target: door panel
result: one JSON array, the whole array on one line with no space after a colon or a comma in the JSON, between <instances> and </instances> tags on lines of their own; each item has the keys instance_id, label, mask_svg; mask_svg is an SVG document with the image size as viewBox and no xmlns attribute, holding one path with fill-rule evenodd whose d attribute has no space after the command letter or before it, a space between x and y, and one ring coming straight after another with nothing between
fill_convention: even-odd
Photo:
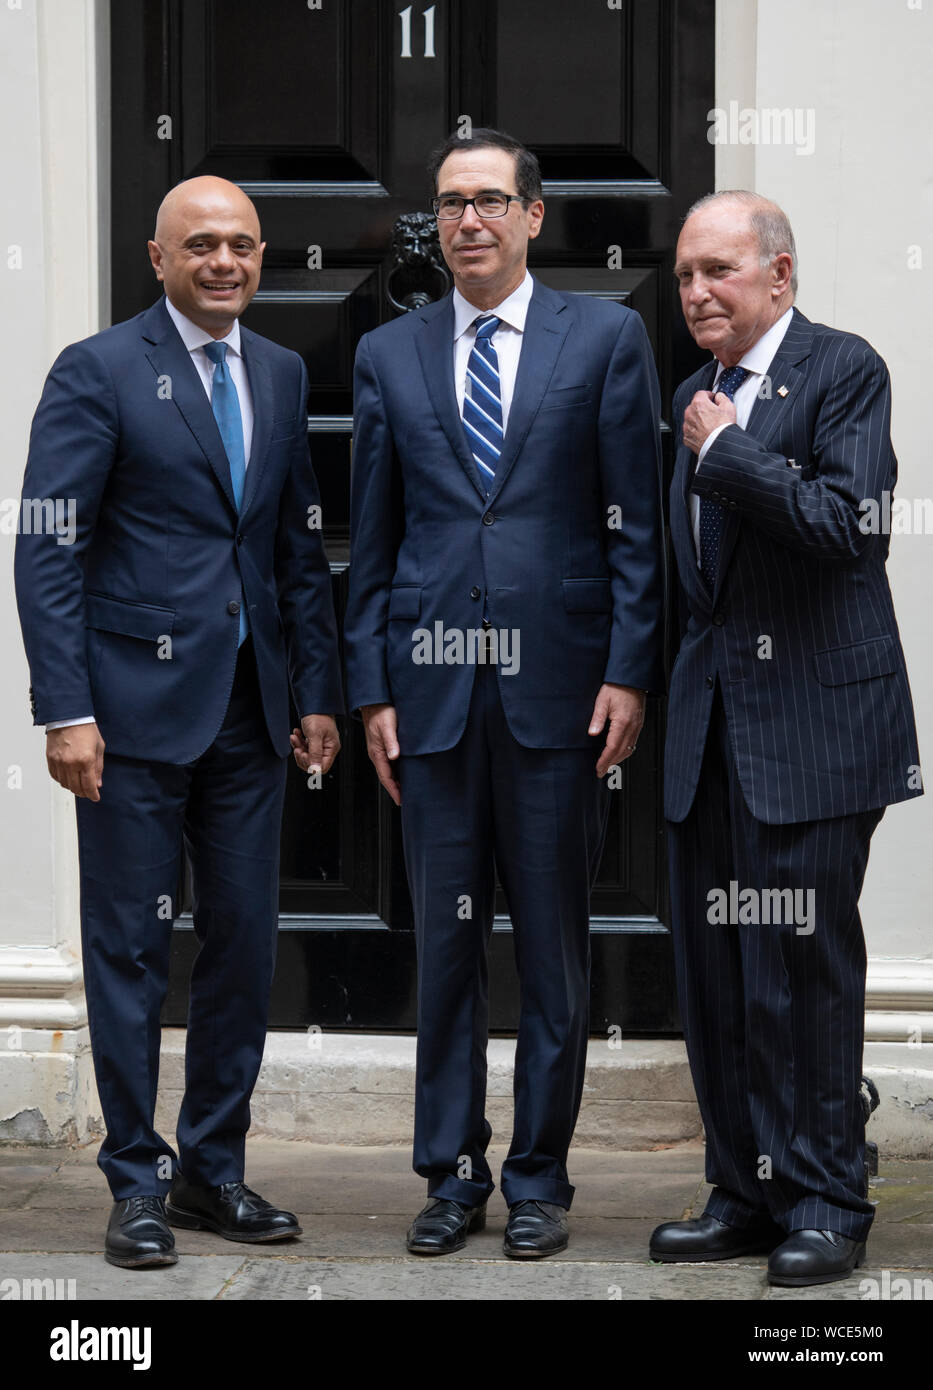
<instances>
[{"instance_id":1,"label":"door panel","mask_svg":"<svg viewBox=\"0 0 933 1390\"><path fill-rule=\"evenodd\" d=\"M394 316L386 295L394 223L402 215L428 208L428 152L458 125L499 125L535 149L544 174L546 217L529 259L532 272L555 290L608 297L641 313L657 358L666 414L674 385L697 366L698 355L682 324L671 275L677 230L690 201L714 186L705 112L713 105L714 0L623 0L618 10L599 0L570 6L559 0L449 0L407 5L398 0L326 0L318 10L299 0L175 0L125 0L111 7L113 312L115 321L135 314L157 295L144 250L157 206L167 189L182 178L209 171L235 180L255 199L267 245L261 288L244 318L251 328L299 352L309 368L309 440L322 494L324 534L340 617L347 584L353 357L360 335ZM413 941L397 811L376 786L358 721L347 720L338 766L315 791L291 763L282 838L281 934L271 1018L278 1027L411 1029L415 1020ZM664 1033L676 1029L660 798L663 702L652 700L637 754L623 768L593 902L593 1027ZM514 1030L519 1000L505 903L502 894L491 949L491 1023L494 1030ZM197 945L187 915L177 922L167 1021L184 1023L187 973ZM670 434L664 424L665 468L670 469Z\"/></svg>"}]
</instances>

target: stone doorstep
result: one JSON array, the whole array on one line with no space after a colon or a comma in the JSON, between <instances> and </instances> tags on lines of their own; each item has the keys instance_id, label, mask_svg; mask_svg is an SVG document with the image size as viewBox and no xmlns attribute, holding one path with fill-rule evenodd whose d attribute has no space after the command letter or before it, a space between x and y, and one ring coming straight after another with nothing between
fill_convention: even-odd
<instances>
[{"instance_id":1,"label":"stone doorstep","mask_svg":"<svg viewBox=\"0 0 933 1390\"><path fill-rule=\"evenodd\" d=\"M413 1122L415 1039L410 1036L325 1033L269 1033L259 1082L252 1101L253 1133L273 1138L363 1145L410 1144ZM699 1138L702 1131L682 1040L625 1040L616 1048L604 1039L591 1039L576 1143L596 1148L647 1149ZM0 1057L0 1143L81 1144L102 1133L89 1047L76 1050L8 1053ZM885 1158L933 1158L933 1044L913 1045L872 1041L866 1045L864 1067L878 1087L883 1102L867 1130ZM514 1040L497 1038L489 1042L489 1117L498 1138L511 1130ZM183 1089L185 1030L164 1030L157 1121L162 1132L173 1132Z\"/></svg>"},{"instance_id":2,"label":"stone doorstep","mask_svg":"<svg viewBox=\"0 0 933 1390\"><path fill-rule=\"evenodd\" d=\"M253 1134L340 1144L408 1144L412 1134L415 1046L413 1036L275 1032L268 1035L261 1074L252 1100ZM614 1048L606 1040L590 1039L585 1085L574 1142L585 1146L627 1149L648 1149L700 1137L702 1128L682 1040L624 1040ZM884 1042L865 1045L865 1069L878 1087L882 1102L867 1131L886 1157L933 1157L933 1043L918 1048ZM488 1115L496 1135L508 1134L511 1127L514 1039L493 1038L488 1047ZM165 1029L163 1033L158 1125L173 1130L184 1086L184 1029Z\"/></svg>"},{"instance_id":3,"label":"stone doorstep","mask_svg":"<svg viewBox=\"0 0 933 1390\"><path fill-rule=\"evenodd\" d=\"M306 1139L345 1144L409 1144L413 1127L415 1040L413 1036L318 1033L269 1033L259 1079L251 1104L253 1133L279 1138ZM626 1041L618 1049L601 1040L590 1040L585 1085L575 1140L581 1144L644 1149L697 1137L702 1131L682 1041ZM488 1045L488 1116L499 1136L511 1129L515 1039L493 1038ZM173 1129L184 1086L184 1029L164 1029L163 1033L157 1126Z\"/></svg>"}]
</instances>

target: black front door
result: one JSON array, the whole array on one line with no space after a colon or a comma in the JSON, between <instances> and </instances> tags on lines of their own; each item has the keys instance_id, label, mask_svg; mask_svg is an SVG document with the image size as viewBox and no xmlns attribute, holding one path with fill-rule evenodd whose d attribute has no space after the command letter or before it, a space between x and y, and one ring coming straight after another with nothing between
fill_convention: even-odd
<instances>
[{"instance_id":1,"label":"black front door","mask_svg":"<svg viewBox=\"0 0 933 1390\"><path fill-rule=\"evenodd\" d=\"M447 0L406 5L391 0L123 0L111 7L113 319L128 318L153 300L155 290L145 251L158 203L171 184L202 172L239 182L257 203L267 248L261 289L245 317L250 327L300 352L308 366L310 439L339 616L346 598L353 355L359 336L396 313L386 292L400 287L391 243L398 218L428 208L427 155L451 130L491 124L509 131L537 152L544 173L546 217L529 263L534 274L554 288L617 299L642 313L656 353L666 410L675 384L697 365L695 351L681 327L671 271L677 230L690 201L713 187L713 149L707 138L706 112L713 104L714 0ZM291 764L282 839L281 929L270 1023L287 1028L412 1029L415 1021L414 948L397 813L370 770L358 721L347 720L343 753L322 787L313 789ZM622 768L593 906L593 1031L668 1032L676 1028L661 821L662 702L652 702L637 754ZM492 944L490 1012L493 1029L514 1030L519 1005L504 901ZM177 925L166 1022L184 1024L187 974L197 943L184 913Z\"/></svg>"}]
</instances>

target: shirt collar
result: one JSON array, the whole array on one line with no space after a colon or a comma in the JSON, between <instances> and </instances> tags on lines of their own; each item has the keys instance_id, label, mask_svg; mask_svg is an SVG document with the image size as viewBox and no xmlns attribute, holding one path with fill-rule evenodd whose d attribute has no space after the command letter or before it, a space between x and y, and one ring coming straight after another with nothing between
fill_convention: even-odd
<instances>
[{"instance_id":1,"label":"shirt collar","mask_svg":"<svg viewBox=\"0 0 933 1390\"><path fill-rule=\"evenodd\" d=\"M453 292L454 312L455 316L454 337L455 342L478 318L488 313L492 313L507 325L523 333L529 305L532 297L535 281L528 270L519 286L500 304L489 310L482 310L470 303L456 287Z\"/></svg>"},{"instance_id":2,"label":"shirt collar","mask_svg":"<svg viewBox=\"0 0 933 1390\"><path fill-rule=\"evenodd\" d=\"M191 352L213 341L226 343L229 350L238 356L242 356L240 341L240 328L238 320L234 320L231 330L225 338L216 340L205 330L194 323L179 311L166 296L165 302L167 310L180 335L187 350Z\"/></svg>"},{"instance_id":3,"label":"shirt collar","mask_svg":"<svg viewBox=\"0 0 933 1390\"><path fill-rule=\"evenodd\" d=\"M751 374L762 375L766 374L789 328L793 315L792 305L742 357L738 365L747 369ZM717 362L717 369L714 385L725 369L721 363Z\"/></svg>"}]
</instances>

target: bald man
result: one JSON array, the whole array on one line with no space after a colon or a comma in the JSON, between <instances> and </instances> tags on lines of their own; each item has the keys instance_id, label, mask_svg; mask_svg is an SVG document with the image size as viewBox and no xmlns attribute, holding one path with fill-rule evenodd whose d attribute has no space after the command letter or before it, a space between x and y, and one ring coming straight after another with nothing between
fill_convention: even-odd
<instances>
[{"instance_id":1,"label":"bald man","mask_svg":"<svg viewBox=\"0 0 933 1390\"><path fill-rule=\"evenodd\" d=\"M675 268L686 325L713 358L674 395L674 433L678 448L669 509L685 622L670 687L664 775L675 956L685 1039L706 1133L706 1174L712 1190L702 1217L663 1224L651 1237L653 1259L705 1262L767 1251L770 1283L798 1287L843 1279L862 1261L874 1211L865 1182L863 1113L860 1101L866 958L858 905L872 834L887 806L922 793L911 697L885 566L889 539L865 522L897 481L890 431L890 381L884 362L864 339L809 320L794 306L798 264L792 230L781 208L753 193L714 194L691 209L678 240Z\"/></svg>"},{"instance_id":2,"label":"bald man","mask_svg":"<svg viewBox=\"0 0 933 1390\"><path fill-rule=\"evenodd\" d=\"M30 694L34 723L45 726L48 771L76 799L84 972L94 1064L106 1133L99 1160L115 1199L104 1247L107 1260L128 1269L176 1263L172 1226L209 1229L230 1240L265 1243L301 1234L296 1218L265 1201L244 1184L244 1155L251 1093L262 1057L276 944L280 825L288 755L309 775L327 773L340 747L334 716L343 708L329 571L315 517L319 496L307 449L307 375L301 358L240 326L239 318L257 289L264 247L254 205L233 183L207 176L179 184L163 201L148 254L165 296L138 316L65 349L51 369L33 424L23 499L61 499L71 522L67 536L36 530L18 536L15 567L18 603L32 682ZM185 842L192 869L193 925L201 947L191 977L184 1094L176 1129L178 1155L154 1127L162 1007ZM289 693L301 720L292 730Z\"/></svg>"}]
</instances>

